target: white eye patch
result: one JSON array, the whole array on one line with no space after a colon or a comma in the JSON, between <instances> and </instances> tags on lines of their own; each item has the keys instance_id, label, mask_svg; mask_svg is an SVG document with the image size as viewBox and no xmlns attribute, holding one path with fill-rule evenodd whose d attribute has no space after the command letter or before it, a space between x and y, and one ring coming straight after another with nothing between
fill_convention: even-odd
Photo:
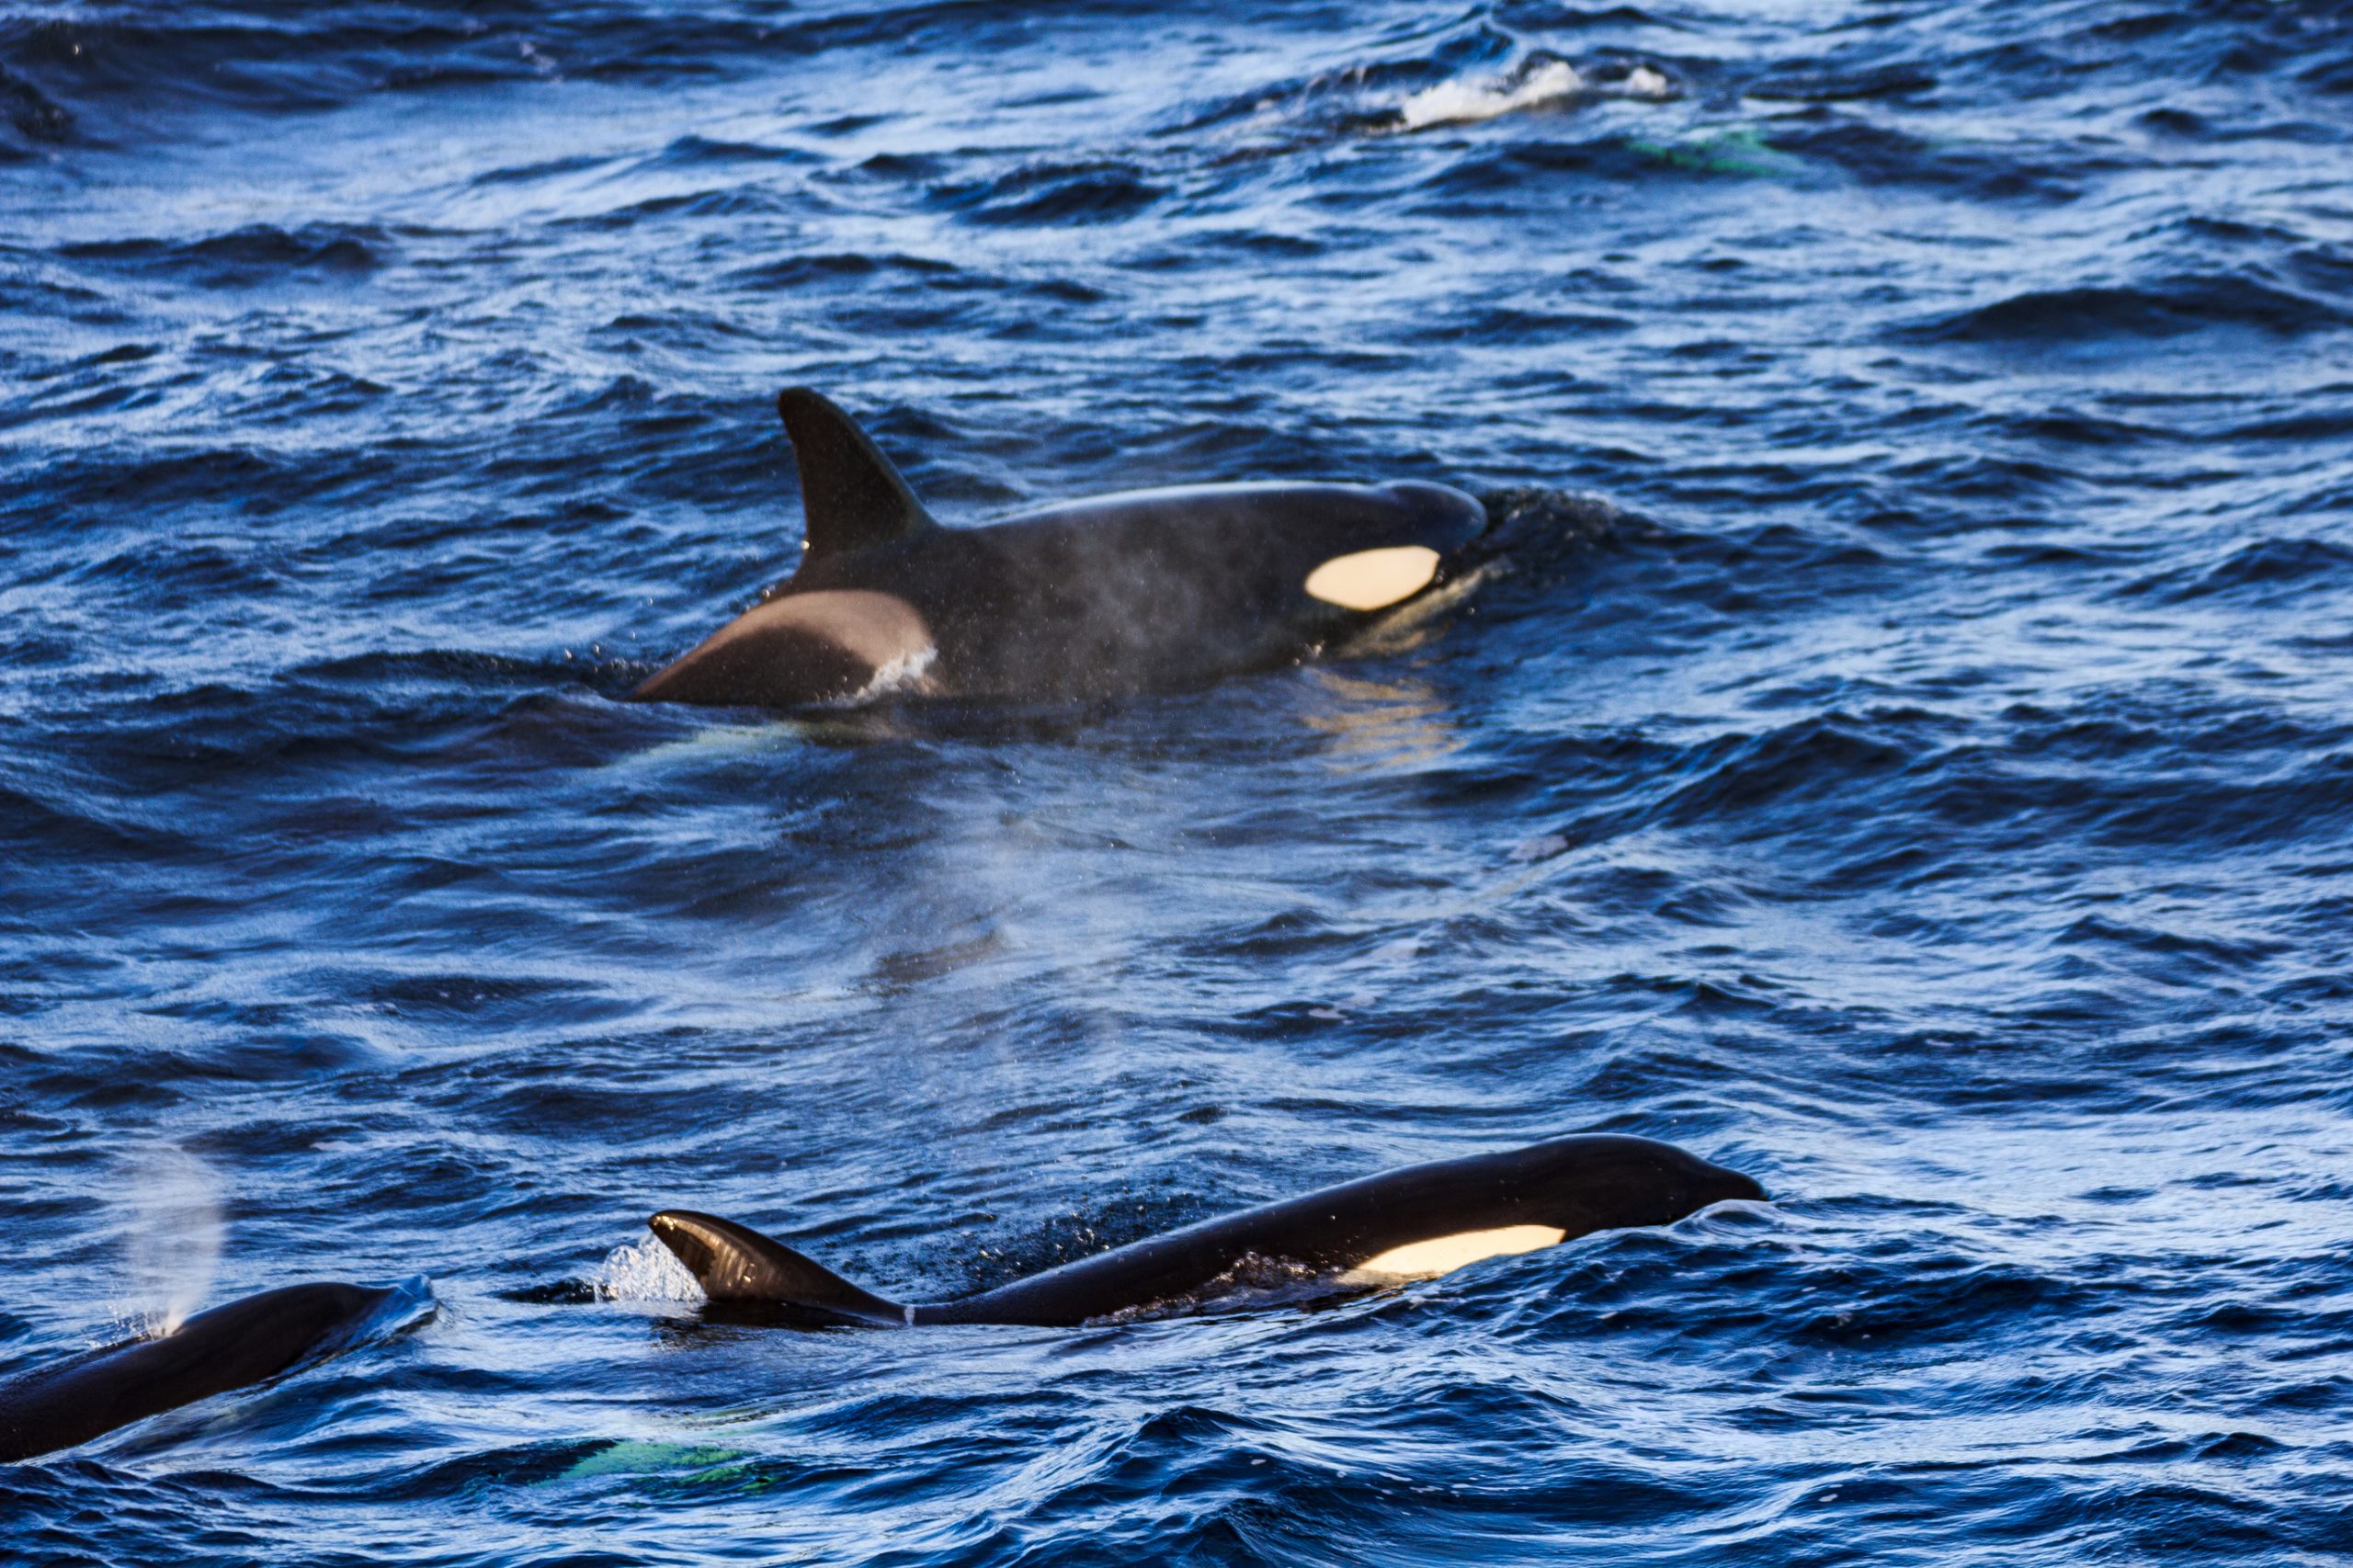
<instances>
[{"instance_id":1,"label":"white eye patch","mask_svg":"<svg viewBox=\"0 0 2353 1568\"><path fill-rule=\"evenodd\" d=\"M1563 1229L1539 1225L1518 1225L1465 1233L1408 1244L1388 1250L1349 1270L1346 1278L1431 1278L1486 1258L1525 1253L1559 1244L1566 1234Z\"/></svg>"},{"instance_id":2,"label":"white eye patch","mask_svg":"<svg viewBox=\"0 0 2353 1568\"><path fill-rule=\"evenodd\" d=\"M1426 587L1434 577L1441 559L1438 551L1423 545L1406 545L1355 552L1328 560L1310 573L1304 583L1305 593L1321 601L1360 611L1377 610L1393 605Z\"/></svg>"}]
</instances>

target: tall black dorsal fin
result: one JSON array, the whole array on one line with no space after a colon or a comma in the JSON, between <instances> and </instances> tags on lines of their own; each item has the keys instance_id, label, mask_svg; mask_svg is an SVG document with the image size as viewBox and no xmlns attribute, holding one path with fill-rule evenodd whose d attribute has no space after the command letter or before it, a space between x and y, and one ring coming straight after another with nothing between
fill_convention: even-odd
<instances>
[{"instance_id":1,"label":"tall black dorsal fin","mask_svg":"<svg viewBox=\"0 0 2353 1568\"><path fill-rule=\"evenodd\" d=\"M697 1278L707 1295L716 1301L759 1301L782 1302L832 1318L870 1324L897 1326L914 1322L908 1308L870 1293L780 1243L733 1221L695 1211L665 1210L651 1217L648 1227Z\"/></svg>"},{"instance_id":2,"label":"tall black dorsal fin","mask_svg":"<svg viewBox=\"0 0 2353 1568\"><path fill-rule=\"evenodd\" d=\"M813 558L897 541L936 526L899 473L856 422L823 395L808 388L788 388L778 395L779 411L794 449L802 490L806 548Z\"/></svg>"}]
</instances>

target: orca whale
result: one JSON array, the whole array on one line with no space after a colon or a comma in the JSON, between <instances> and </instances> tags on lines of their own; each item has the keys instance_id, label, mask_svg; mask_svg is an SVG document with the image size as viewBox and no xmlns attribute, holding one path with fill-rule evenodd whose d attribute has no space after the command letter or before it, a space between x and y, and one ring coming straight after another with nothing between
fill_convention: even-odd
<instances>
[{"instance_id":1,"label":"orca whale","mask_svg":"<svg viewBox=\"0 0 2353 1568\"><path fill-rule=\"evenodd\" d=\"M1438 484L1240 483L1120 493L1022 513L981 528L941 528L860 426L817 392L793 387L777 399L801 474L805 554L789 581L635 688L636 700L787 708L883 698L1072 699L1183 687L1300 659L1367 632L1408 605L1427 601L1473 578L1487 514L1471 495Z\"/></svg>"},{"instance_id":2,"label":"orca whale","mask_svg":"<svg viewBox=\"0 0 2353 1568\"><path fill-rule=\"evenodd\" d=\"M397 1293L391 1290L322 1281L274 1290L210 1309L190 1318L170 1333L95 1349L0 1383L0 1462L14 1462L82 1443L147 1416L274 1377L306 1359L343 1348L351 1332Z\"/></svg>"},{"instance_id":3,"label":"orca whale","mask_svg":"<svg viewBox=\"0 0 2353 1568\"><path fill-rule=\"evenodd\" d=\"M885 1326L980 1323L1070 1327L1126 1311L1193 1297L1256 1262L1331 1277L1343 1289L1432 1277L1487 1257L1527 1252L1602 1230L1670 1223L1717 1202L1766 1197L1756 1181L1670 1145L1630 1136L1582 1134L1525 1148L1405 1167L1204 1222L1086 1257L972 1296L935 1303L903 1304L870 1293L776 1241L734 1221L685 1210L654 1214L648 1225L717 1302L768 1302L796 1323Z\"/></svg>"}]
</instances>

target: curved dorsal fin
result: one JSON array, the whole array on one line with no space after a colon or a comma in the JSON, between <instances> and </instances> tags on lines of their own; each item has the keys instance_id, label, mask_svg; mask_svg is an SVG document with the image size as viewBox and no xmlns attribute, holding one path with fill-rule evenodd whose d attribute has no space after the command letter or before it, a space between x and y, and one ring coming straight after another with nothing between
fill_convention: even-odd
<instances>
[{"instance_id":1,"label":"curved dorsal fin","mask_svg":"<svg viewBox=\"0 0 2353 1568\"><path fill-rule=\"evenodd\" d=\"M897 541L936 526L896 470L859 426L833 403L811 389L795 387L779 392L777 405L794 449L801 484L807 551L812 558Z\"/></svg>"},{"instance_id":2,"label":"curved dorsal fin","mask_svg":"<svg viewBox=\"0 0 2353 1568\"><path fill-rule=\"evenodd\" d=\"M871 1294L779 1242L730 1220L688 1210L663 1210L648 1220L649 1228L690 1271L711 1300L778 1301L832 1318L896 1327L915 1321L910 1308Z\"/></svg>"}]
</instances>

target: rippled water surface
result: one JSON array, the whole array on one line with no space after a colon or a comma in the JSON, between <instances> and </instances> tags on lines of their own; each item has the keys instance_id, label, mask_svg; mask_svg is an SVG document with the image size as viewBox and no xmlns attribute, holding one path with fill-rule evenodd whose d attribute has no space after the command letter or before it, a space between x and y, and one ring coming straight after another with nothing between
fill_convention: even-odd
<instances>
[{"instance_id":1,"label":"rippled water surface","mask_svg":"<svg viewBox=\"0 0 2353 1568\"><path fill-rule=\"evenodd\" d=\"M329 1363L0 1474L0 1551L36 1562L2322 1562L2353 1545L2353 17L2331 1L1408 6L88 4L0 4L0 1374L111 1337L128 1319L300 1278L428 1279L437 1312ZM1134 485L1237 478L1429 477L1518 506L1529 488L1605 496L1623 516L1537 557L1412 646L1088 709L876 710L801 722L621 702L628 687L790 569L800 514L772 395L792 382L851 407L949 519ZM888 1293L935 1298L1323 1181L1591 1128L1661 1136L1758 1176L1776 1199L1506 1259L1356 1303L1059 1330L784 1333L707 1322L637 1244L665 1204L741 1215Z\"/></svg>"}]
</instances>

